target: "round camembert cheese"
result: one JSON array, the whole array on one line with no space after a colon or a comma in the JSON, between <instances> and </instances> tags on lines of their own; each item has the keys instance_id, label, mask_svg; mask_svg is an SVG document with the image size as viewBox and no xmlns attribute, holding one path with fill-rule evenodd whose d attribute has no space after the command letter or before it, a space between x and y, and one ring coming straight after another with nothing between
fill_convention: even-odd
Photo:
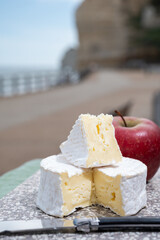
<instances>
[{"instance_id":1,"label":"round camembert cheese","mask_svg":"<svg viewBox=\"0 0 160 240\"><path fill-rule=\"evenodd\" d=\"M140 209L146 206L146 183L147 167L141 162L137 160L123 157L122 161L115 166L111 166L89 169L83 169L68 164L62 155L55 156L51 156L41 161L41 176L37 202L38 207L47 214L60 217L68 215L73 212L76 208L89 206L93 204L99 204L110 209L119 215L124 216L136 214Z\"/></svg>"}]
</instances>

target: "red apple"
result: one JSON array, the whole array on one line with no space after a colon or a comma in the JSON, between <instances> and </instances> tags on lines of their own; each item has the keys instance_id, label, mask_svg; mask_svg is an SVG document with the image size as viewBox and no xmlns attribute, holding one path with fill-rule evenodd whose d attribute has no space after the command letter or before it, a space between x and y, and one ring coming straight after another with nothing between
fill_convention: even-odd
<instances>
[{"instance_id":1,"label":"red apple","mask_svg":"<svg viewBox=\"0 0 160 240\"><path fill-rule=\"evenodd\" d=\"M124 117L125 121L126 121L127 127L125 127L125 125L121 117L114 117L113 124L115 128L115 136L119 145L121 151L123 156L138 159L148 166L147 180L149 180L154 176L158 169L160 165L160 127L150 120L144 118L128 117Z\"/></svg>"}]
</instances>

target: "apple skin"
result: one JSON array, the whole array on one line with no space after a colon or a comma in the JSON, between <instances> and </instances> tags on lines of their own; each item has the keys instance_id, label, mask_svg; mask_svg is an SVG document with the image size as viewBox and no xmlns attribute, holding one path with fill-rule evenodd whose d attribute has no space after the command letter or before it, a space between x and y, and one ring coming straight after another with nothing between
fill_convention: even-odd
<instances>
[{"instance_id":1,"label":"apple skin","mask_svg":"<svg viewBox=\"0 0 160 240\"><path fill-rule=\"evenodd\" d=\"M127 124L127 127L125 127L122 118L117 116L113 118L113 124L115 128L115 136L119 145L121 151L123 156L132 158L137 159L141 161L145 164L146 164L148 169L147 176L147 180L149 180L154 176L158 169L160 165L160 127L156 125L153 121L144 118L128 117L129 116L124 117L125 120Z\"/></svg>"}]
</instances>

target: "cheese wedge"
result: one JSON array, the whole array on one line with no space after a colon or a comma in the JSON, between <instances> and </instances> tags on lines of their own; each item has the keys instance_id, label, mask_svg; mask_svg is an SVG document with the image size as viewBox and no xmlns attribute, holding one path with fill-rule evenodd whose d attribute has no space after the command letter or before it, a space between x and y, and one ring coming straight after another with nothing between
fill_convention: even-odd
<instances>
[{"instance_id":1,"label":"cheese wedge","mask_svg":"<svg viewBox=\"0 0 160 240\"><path fill-rule=\"evenodd\" d=\"M60 217L68 215L76 210L76 208L89 206L93 204L99 204L112 210L120 216L124 216L136 214L138 211L146 205L146 181L147 167L141 162L137 160L127 158L123 158L122 162L118 163L118 165L114 167L109 166L105 167L90 169L81 169L68 164L67 165L65 158L61 155L56 156L51 156L41 161L41 176L39 190L37 200L37 206L47 214Z\"/></svg>"},{"instance_id":2,"label":"cheese wedge","mask_svg":"<svg viewBox=\"0 0 160 240\"><path fill-rule=\"evenodd\" d=\"M97 169L94 169L94 179L95 187L96 203L108 208L109 208L120 216L124 216L136 214L140 209L146 206L147 197L146 196L146 183L147 169L146 165L139 161L134 159L128 158L124 158L116 167L105 167Z\"/></svg>"},{"instance_id":3,"label":"cheese wedge","mask_svg":"<svg viewBox=\"0 0 160 240\"><path fill-rule=\"evenodd\" d=\"M101 114L97 117L93 115L85 114L81 114L72 129L68 137L67 141L63 142L60 146L61 151L69 163L79 167L87 168L103 166L114 164L122 160L122 156L119 147L115 138L115 132L114 128L112 124L113 117L111 115L107 115Z\"/></svg>"},{"instance_id":4,"label":"cheese wedge","mask_svg":"<svg viewBox=\"0 0 160 240\"><path fill-rule=\"evenodd\" d=\"M61 154L56 156L52 156L45 159L41 161L41 176L39 189L37 201L37 206L43 211L48 214L60 217L68 215L73 212L77 208L81 207L85 207L91 205L92 185L92 171L89 169L81 169L73 166L66 163L64 158Z\"/></svg>"}]
</instances>

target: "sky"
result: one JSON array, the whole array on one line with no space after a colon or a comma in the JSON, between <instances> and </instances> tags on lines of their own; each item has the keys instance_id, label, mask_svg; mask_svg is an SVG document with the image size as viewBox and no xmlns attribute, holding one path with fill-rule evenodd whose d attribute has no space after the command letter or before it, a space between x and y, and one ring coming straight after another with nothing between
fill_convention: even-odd
<instances>
[{"instance_id":1,"label":"sky","mask_svg":"<svg viewBox=\"0 0 160 240\"><path fill-rule=\"evenodd\" d=\"M0 0L0 66L23 67L50 67L58 68L65 51L71 47L74 47L78 45L78 40L75 19L75 10L83 0Z\"/></svg>"}]
</instances>

